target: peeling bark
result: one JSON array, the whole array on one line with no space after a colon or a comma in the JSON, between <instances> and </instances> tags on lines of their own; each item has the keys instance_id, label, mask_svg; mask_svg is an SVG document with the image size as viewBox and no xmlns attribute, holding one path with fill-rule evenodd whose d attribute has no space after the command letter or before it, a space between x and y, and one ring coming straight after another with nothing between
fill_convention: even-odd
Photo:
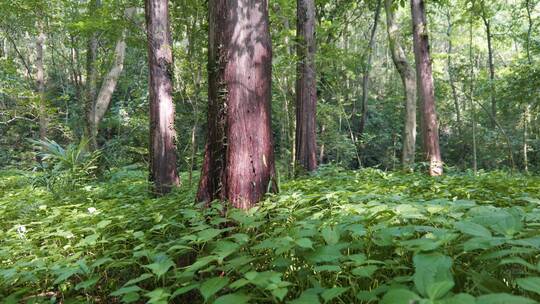
<instances>
[{"instance_id":1,"label":"peeling bark","mask_svg":"<svg viewBox=\"0 0 540 304\"><path fill-rule=\"evenodd\" d=\"M267 0L209 0L209 86L208 131L205 157L197 197L199 201L208 203L214 200L228 200L236 208L248 209L260 201L270 187L277 191L275 180L274 157L270 111L271 87L271 64L272 56L267 5Z\"/></svg>"},{"instance_id":2,"label":"peeling bark","mask_svg":"<svg viewBox=\"0 0 540 304\"><path fill-rule=\"evenodd\" d=\"M172 71L173 67L172 44L169 21L168 6L168 0L145 0L145 7L148 43L149 83L150 107L150 180L154 185L154 192L159 195L166 194L179 184L179 179L177 171L176 140L176 133L174 125L175 111L172 95Z\"/></svg>"},{"instance_id":3,"label":"peeling bark","mask_svg":"<svg viewBox=\"0 0 540 304\"><path fill-rule=\"evenodd\" d=\"M432 66L426 20L425 15L425 7L424 0L411 0L414 46L416 67L418 90L421 105L422 121L423 147L425 158L429 165L429 174L432 176L438 176L443 174L443 165L440 151L438 125L435 104L434 88L432 72Z\"/></svg>"}]
</instances>

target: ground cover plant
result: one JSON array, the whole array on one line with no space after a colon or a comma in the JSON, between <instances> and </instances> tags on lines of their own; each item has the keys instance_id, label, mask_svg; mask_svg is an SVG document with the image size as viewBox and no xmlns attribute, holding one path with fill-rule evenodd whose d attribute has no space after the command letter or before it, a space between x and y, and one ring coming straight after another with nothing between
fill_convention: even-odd
<instances>
[{"instance_id":1,"label":"ground cover plant","mask_svg":"<svg viewBox=\"0 0 540 304\"><path fill-rule=\"evenodd\" d=\"M0 298L5 303L339 303L536 303L540 298L540 178L499 172L449 175L435 179L419 174L386 173L378 170L344 171L329 166L311 177L282 183L280 194L270 195L251 211L228 209L219 203L203 210L194 203L195 189L186 185L166 197L154 198L149 195L146 172L134 170L119 170L109 174L105 182L94 182L58 197L47 191L45 186L32 186L31 181L35 174L19 171L1 171L0 180Z\"/></svg>"}]
</instances>

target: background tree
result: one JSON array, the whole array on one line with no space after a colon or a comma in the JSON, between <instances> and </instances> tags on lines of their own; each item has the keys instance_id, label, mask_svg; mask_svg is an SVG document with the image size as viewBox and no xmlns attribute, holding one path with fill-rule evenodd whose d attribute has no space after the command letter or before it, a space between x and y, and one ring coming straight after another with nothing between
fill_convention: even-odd
<instances>
[{"instance_id":1,"label":"background tree","mask_svg":"<svg viewBox=\"0 0 540 304\"><path fill-rule=\"evenodd\" d=\"M411 0L411 5L413 28L414 47L418 88L420 100L422 117L422 124L423 144L425 157L429 165L429 174L433 176L443 175L443 166L439 144L439 135L436 109L435 108L435 98L429 42L429 38L425 14L425 4L423 0Z\"/></svg>"},{"instance_id":2,"label":"background tree","mask_svg":"<svg viewBox=\"0 0 540 304\"><path fill-rule=\"evenodd\" d=\"M176 140L176 133L174 125L175 111L172 95L172 72L173 66L171 33L169 27L168 0L146 0L145 5L148 45L149 83L150 109L150 179L154 184L156 194L164 194L170 192L172 188L179 184L179 179L177 171Z\"/></svg>"},{"instance_id":3,"label":"background tree","mask_svg":"<svg viewBox=\"0 0 540 304\"><path fill-rule=\"evenodd\" d=\"M297 51L298 55L297 72L296 97L296 144L296 160L304 170L309 172L314 171L317 167L316 122L316 110L317 98L315 56L316 49L315 32L315 25L316 21L314 0L297 0Z\"/></svg>"}]
</instances>

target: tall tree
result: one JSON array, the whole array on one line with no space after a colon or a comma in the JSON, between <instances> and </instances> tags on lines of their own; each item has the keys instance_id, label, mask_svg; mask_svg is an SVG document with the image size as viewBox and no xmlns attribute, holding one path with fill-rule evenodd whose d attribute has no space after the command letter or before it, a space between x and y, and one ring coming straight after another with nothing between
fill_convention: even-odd
<instances>
[{"instance_id":1,"label":"tall tree","mask_svg":"<svg viewBox=\"0 0 540 304\"><path fill-rule=\"evenodd\" d=\"M413 30L413 38L417 77L418 91L420 99L422 119L423 148L426 160L429 164L429 174L432 176L438 176L443 174L443 166L439 144L439 137L437 117L435 103L434 88L432 70L432 64L430 54L429 40L425 12L425 5L424 0L411 0L411 6Z\"/></svg>"},{"instance_id":2,"label":"tall tree","mask_svg":"<svg viewBox=\"0 0 540 304\"><path fill-rule=\"evenodd\" d=\"M172 46L168 9L168 0L145 0L145 7L148 45L149 85L150 107L150 179L154 184L154 189L157 195L169 193L171 189L179 184L179 178L176 165L177 160L176 151L176 133L174 125L175 111L172 95L172 71L173 67Z\"/></svg>"},{"instance_id":3,"label":"tall tree","mask_svg":"<svg viewBox=\"0 0 540 304\"><path fill-rule=\"evenodd\" d=\"M372 64L373 56L373 50L375 42L375 38L380 16L380 13L382 4L382 0L378 0L375 12L374 18L373 25L371 29L370 39L368 44L367 55L367 60L364 67L362 83L362 110L360 123L359 128L359 135L361 136L364 132L367 121L368 108L369 86L370 73Z\"/></svg>"},{"instance_id":4,"label":"tall tree","mask_svg":"<svg viewBox=\"0 0 540 304\"><path fill-rule=\"evenodd\" d=\"M97 149L97 129L93 129L93 114L95 111L95 106L94 102L97 95L97 79L98 75L97 66L98 38L98 33L94 30L88 39L86 57L86 81L85 104L86 124L85 129L87 138L89 139L90 149L93 150ZM101 5L101 0L90 0L88 7L90 14L94 14Z\"/></svg>"},{"instance_id":5,"label":"tall tree","mask_svg":"<svg viewBox=\"0 0 540 304\"><path fill-rule=\"evenodd\" d=\"M48 123L47 113L45 101L45 82L44 57L44 51L45 35L42 22L38 25L39 31L38 36L36 42L36 66L37 70L36 77L37 86L39 98L39 118L39 137L41 140L45 139L47 135Z\"/></svg>"},{"instance_id":6,"label":"tall tree","mask_svg":"<svg viewBox=\"0 0 540 304\"><path fill-rule=\"evenodd\" d=\"M417 97L415 72L413 68L409 63L407 57L401 44L400 37L399 28L395 20L394 7L394 0L385 0L385 7L387 23L388 40L393 62L401 78L403 86L405 98L405 121L403 137L402 164L403 168L409 168L414 164L416 139L416 99Z\"/></svg>"},{"instance_id":7,"label":"tall tree","mask_svg":"<svg viewBox=\"0 0 540 304\"><path fill-rule=\"evenodd\" d=\"M269 20L266 0L209 0L209 28L208 69L209 77L208 134L204 162L197 197L200 202L210 202L215 199L229 200L234 207L246 209L251 207L259 201L271 186L276 191L273 146L270 109L271 89L271 69L272 53L269 29Z\"/></svg>"},{"instance_id":8,"label":"tall tree","mask_svg":"<svg viewBox=\"0 0 540 304\"><path fill-rule=\"evenodd\" d=\"M316 110L317 96L316 81L315 58L316 47L315 32L315 0L297 0L297 53L298 57L297 70L296 97L296 137L296 161L308 172L313 171L317 168L316 143Z\"/></svg>"}]
</instances>

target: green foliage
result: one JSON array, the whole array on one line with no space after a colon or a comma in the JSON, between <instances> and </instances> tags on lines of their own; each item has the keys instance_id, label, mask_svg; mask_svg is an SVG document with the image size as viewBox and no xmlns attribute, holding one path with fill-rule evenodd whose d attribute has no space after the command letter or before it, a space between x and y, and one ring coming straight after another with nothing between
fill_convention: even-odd
<instances>
[{"instance_id":1,"label":"green foliage","mask_svg":"<svg viewBox=\"0 0 540 304\"><path fill-rule=\"evenodd\" d=\"M43 185L55 195L59 195L63 191L72 191L82 187L96 176L101 153L99 150L91 152L88 151L88 140L83 138L78 145L71 144L64 148L54 141L46 139L44 140L32 140L39 152L35 155L39 162L37 169L43 173L36 176L33 181L33 185Z\"/></svg>"},{"instance_id":2,"label":"green foliage","mask_svg":"<svg viewBox=\"0 0 540 304\"><path fill-rule=\"evenodd\" d=\"M73 303L101 302L152 303L188 302L193 303L373 303L478 303L534 303L539 300L540 250L540 193L538 177L512 176L497 172L478 175L457 175L434 179L419 175L391 174L376 170L347 172L327 166L310 178L283 183L283 193L270 196L255 209L248 211L228 209L219 204L202 210L193 203L194 189L182 188L169 196L158 199L149 197L145 172L124 169L110 173L106 182L90 182L86 187L55 197L41 187L31 188L25 175L18 171L0 171L0 241L0 298L48 303L61 300Z\"/></svg>"}]
</instances>

